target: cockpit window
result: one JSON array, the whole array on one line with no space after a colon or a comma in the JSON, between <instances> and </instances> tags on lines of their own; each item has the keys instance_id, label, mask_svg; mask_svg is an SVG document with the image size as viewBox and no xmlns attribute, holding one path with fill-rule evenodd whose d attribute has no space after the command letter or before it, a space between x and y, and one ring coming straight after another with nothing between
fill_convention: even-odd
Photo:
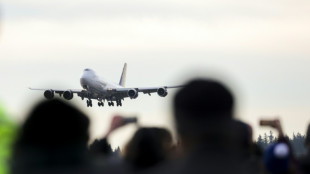
<instances>
[{"instance_id":1,"label":"cockpit window","mask_svg":"<svg viewBox=\"0 0 310 174\"><path fill-rule=\"evenodd\" d=\"M89 71L91 70L87 68L83 71Z\"/></svg>"}]
</instances>

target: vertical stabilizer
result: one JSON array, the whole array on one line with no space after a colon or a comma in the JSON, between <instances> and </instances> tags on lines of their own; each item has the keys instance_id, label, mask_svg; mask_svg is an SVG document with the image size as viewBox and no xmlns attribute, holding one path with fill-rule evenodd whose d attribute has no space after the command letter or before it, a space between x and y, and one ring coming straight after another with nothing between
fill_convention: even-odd
<instances>
[{"instance_id":1,"label":"vertical stabilizer","mask_svg":"<svg viewBox=\"0 0 310 174\"><path fill-rule=\"evenodd\" d=\"M123 69L120 80L119 85L125 87L126 75L127 67L127 63L125 63Z\"/></svg>"}]
</instances>

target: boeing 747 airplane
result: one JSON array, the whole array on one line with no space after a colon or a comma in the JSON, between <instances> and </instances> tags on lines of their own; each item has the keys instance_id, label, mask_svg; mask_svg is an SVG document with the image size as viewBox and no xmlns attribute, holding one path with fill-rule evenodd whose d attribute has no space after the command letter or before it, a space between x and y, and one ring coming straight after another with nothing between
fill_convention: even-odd
<instances>
[{"instance_id":1,"label":"boeing 747 airplane","mask_svg":"<svg viewBox=\"0 0 310 174\"><path fill-rule=\"evenodd\" d=\"M77 90L71 89L65 90L51 89L47 89L29 88L32 90L40 90L45 91L44 94L45 98L50 99L54 98L54 93L58 94L68 100L71 100L76 93L82 100L87 97L87 107L92 107L92 99L98 100L98 106L104 106L104 101L106 100L109 106L114 106L114 100L117 106L122 106L122 100L127 97L131 99L135 99L138 97L138 93L140 92L151 95L151 94L156 92L159 96L164 97L168 95L167 88L177 88L182 86L167 86L144 88L137 87L131 88L125 88L126 75L127 65L125 62L123 69L119 83L120 84L116 84L99 77L96 72L91 69L84 69L82 76L80 79L80 83L83 89Z\"/></svg>"}]
</instances>

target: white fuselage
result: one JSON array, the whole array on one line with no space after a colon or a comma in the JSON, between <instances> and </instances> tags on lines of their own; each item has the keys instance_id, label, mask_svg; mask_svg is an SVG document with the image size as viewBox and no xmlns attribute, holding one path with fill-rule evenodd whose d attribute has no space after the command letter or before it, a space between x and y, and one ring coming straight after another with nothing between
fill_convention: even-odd
<instances>
[{"instance_id":1,"label":"white fuselage","mask_svg":"<svg viewBox=\"0 0 310 174\"><path fill-rule=\"evenodd\" d=\"M109 89L114 88L123 88L123 87L114 83L108 81L104 79L99 77L96 73L96 72L90 69L85 69L83 72L82 77L81 75L80 83L83 89L96 94L104 96L108 94Z\"/></svg>"}]
</instances>

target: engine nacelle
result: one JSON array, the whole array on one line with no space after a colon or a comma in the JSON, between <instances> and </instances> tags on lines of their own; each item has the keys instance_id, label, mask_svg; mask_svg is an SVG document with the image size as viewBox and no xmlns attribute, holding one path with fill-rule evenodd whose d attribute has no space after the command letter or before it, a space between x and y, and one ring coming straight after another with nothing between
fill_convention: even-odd
<instances>
[{"instance_id":1,"label":"engine nacelle","mask_svg":"<svg viewBox=\"0 0 310 174\"><path fill-rule=\"evenodd\" d=\"M128 96L132 99L134 99L138 97L138 92L134 89L130 89L127 94L128 94Z\"/></svg>"},{"instance_id":2,"label":"engine nacelle","mask_svg":"<svg viewBox=\"0 0 310 174\"><path fill-rule=\"evenodd\" d=\"M167 92L166 88L158 88L157 90L157 94L162 97L163 97L167 96L168 92Z\"/></svg>"},{"instance_id":3,"label":"engine nacelle","mask_svg":"<svg viewBox=\"0 0 310 174\"><path fill-rule=\"evenodd\" d=\"M48 99L52 99L54 96L54 91L52 90L46 90L44 93L44 97Z\"/></svg>"},{"instance_id":4,"label":"engine nacelle","mask_svg":"<svg viewBox=\"0 0 310 174\"><path fill-rule=\"evenodd\" d=\"M71 100L73 97L73 92L70 90L68 90L63 93L63 97L68 100Z\"/></svg>"}]
</instances>

